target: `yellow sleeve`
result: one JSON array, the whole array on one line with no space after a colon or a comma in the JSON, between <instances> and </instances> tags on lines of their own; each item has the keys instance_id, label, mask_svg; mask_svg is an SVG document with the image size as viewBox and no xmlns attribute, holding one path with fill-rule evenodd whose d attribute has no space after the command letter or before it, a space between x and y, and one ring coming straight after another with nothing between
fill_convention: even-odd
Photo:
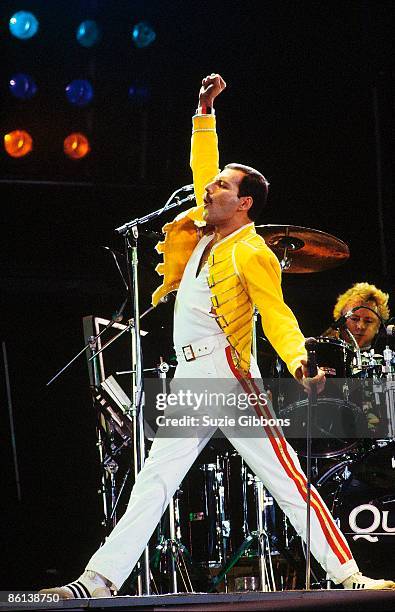
<instances>
[{"instance_id":1,"label":"yellow sleeve","mask_svg":"<svg viewBox=\"0 0 395 612\"><path fill-rule=\"evenodd\" d=\"M216 123L214 115L194 115L193 122L190 163L193 174L194 188L197 206L203 204L204 188L219 172L219 163L218 140L216 130Z\"/></svg>"},{"instance_id":2,"label":"yellow sleeve","mask_svg":"<svg viewBox=\"0 0 395 612\"><path fill-rule=\"evenodd\" d=\"M287 366L293 376L300 365L301 359L306 359L305 340L294 314L284 301L281 286L281 271L279 263L276 257L266 246L259 248L254 248L248 245L238 245L239 255L236 259L239 275L252 301L257 307L261 316L263 329L270 343Z\"/></svg>"}]
</instances>

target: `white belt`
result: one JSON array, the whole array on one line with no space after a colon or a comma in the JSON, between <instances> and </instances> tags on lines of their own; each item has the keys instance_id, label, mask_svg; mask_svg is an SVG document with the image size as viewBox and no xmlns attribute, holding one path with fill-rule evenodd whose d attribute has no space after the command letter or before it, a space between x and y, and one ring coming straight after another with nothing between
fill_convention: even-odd
<instances>
[{"instance_id":1,"label":"white belt","mask_svg":"<svg viewBox=\"0 0 395 612\"><path fill-rule=\"evenodd\" d=\"M226 346L229 344L223 334L219 334L207 337L200 341L189 344L184 346L179 349L175 348L177 359L187 362L193 361L202 356L212 353L214 349Z\"/></svg>"}]
</instances>

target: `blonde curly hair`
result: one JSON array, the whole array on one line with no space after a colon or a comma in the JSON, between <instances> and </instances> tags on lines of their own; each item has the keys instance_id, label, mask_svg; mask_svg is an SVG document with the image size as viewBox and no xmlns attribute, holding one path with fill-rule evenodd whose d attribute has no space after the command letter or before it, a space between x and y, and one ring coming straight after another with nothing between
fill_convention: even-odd
<instances>
[{"instance_id":1,"label":"blonde curly hair","mask_svg":"<svg viewBox=\"0 0 395 612\"><path fill-rule=\"evenodd\" d=\"M339 296L335 305L333 313L334 320L337 320L341 315L346 305L352 300L359 299L364 302L374 302L377 307L377 311L383 320L389 319L390 313L388 306L389 294L383 292L374 285L365 282L355 283L355 284L345 292Z\"/></svg>"}]
</instances>

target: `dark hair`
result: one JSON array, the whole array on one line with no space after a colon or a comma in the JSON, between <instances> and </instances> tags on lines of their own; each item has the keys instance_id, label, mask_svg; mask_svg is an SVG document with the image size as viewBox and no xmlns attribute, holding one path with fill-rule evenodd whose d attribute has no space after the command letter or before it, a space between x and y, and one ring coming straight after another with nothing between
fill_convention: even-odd
<instances>
[{"instance_id":1,"label":"dark hair","mask_svg":"<svg viewBox=\"0 0 395 612\"><path fill-rule=\"evenodd\" d=\"M251 196L253 200L253 204L248 211L248 216L252 221L256 221L258 219L266 205L268 194L269 183L263 175L253 168L242 164L234 163L226 164L225 168L238 170L244 173L244 176L239 185L239 197Z\"/></svg>"}]
</instances>

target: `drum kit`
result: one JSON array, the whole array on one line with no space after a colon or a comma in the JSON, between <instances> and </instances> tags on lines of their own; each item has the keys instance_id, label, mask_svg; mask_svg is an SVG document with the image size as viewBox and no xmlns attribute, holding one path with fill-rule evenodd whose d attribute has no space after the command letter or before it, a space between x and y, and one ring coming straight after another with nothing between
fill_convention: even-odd
<instances>
[{"instance_id":1,"label":"drum kit","mask_svg":"<svg viewBox=\"0 0 395 612\"><path fill-rule=\"evenodd\" d=\"M316 340L317 365L325 370L327 379L325 395L318 399L314 424L317 428L312 440L313 483L319 490L353 549L358 545L363 551L359 556L361 568L373 576L394 549L395 537L395 432L394 415L395 381L395 352L388 347L380 354L372 350L365 353L339 338L319 336ZM164 558L163 551L170 551L172 561L169 573L173 573L174 593L177 588L176 571L193 574L184 583L200 589L221 591L236 590L275 590L302 586L300 574L303 563L303 547L299 538L270 494L235 451L217 440L210 443L181 484L170 505L170 538L166 528L160 528L157 536L156 549ZM277 256L284 273L314 273L336 267L348 259L350 251L345 243L325 232L293 225L262 225L255 228ZM280 373L272 400L279 416L289 419L303 433L305 427L307 403L305 396L293 397L283 390L283 372L277 368ZM287 434L304 464L305 450L303 435L293 437ZM123 440L130 440L132 434L129 430ZM110 413L103 414L111 422Z\"/></svg>"}]
</instances>

